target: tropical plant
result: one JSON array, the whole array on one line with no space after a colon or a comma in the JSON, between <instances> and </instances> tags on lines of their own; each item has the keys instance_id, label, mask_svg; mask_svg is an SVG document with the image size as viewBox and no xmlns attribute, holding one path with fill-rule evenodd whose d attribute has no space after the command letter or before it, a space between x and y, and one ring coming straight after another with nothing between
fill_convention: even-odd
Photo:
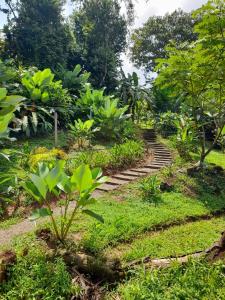
<instances>
[{"instance_id":1,"label":"tropical plant","mask_svg":"<svg viewBox=\"0 0 225 300\"><path fill-rule=\"evenodd\" d=\"M186 160L190 161L191 160L191 152L195 152L195 154L198 150L198 149L196 141L196 131L194 127L194 124L192 119L188 117L180 115L178 119L174 120L174 123L176 127L177 131L176 138L174 139L175 147L176 147L178 151L180 156Z\"/></svg>"},{"instance_id":2,"label":"tropical plant","mask_svg":"<svg viewBox=\"0 0 225 300\"><path fill-rule=\"evenodd\" d=\"M8 127L8 126L12 119L13 119L15 110L17 109L24 99L24 97L16 95L11 95L7 96L7 92L6 88L0 88L0 140L4 138L8 138L8 135L10 130Z\"/></svg>"},{"instance_id":3,"label":"tropical plant","mask_svg":"<svg viewBox=\"0 0 225 300\"><path fill-rule=\"evenodd\" d=\"M146 106L146 111L151 108L150 98L148 94L147 90L140 86L138 76L136 72L131 73L126 76L122 69L121 71L121 78L118 90L118 94L121 99L123 102L123 104L128 106L128 111L132 116L133 121L136 117L137 121L139 121L141 112L141 109Z\"/></svg>"},{"instance_id":4,"label":"tropical plant","mask_svg":"<svg viewBox=\"0 0 225 300\"><path fill-rule=\"evenodd\" d=\"M72 172L74 173L70 176L66 175L65 170L65 161L60 160L49 164L43 163L39 163L37 172L34 174L29 174L29 180L25 181L23 185L25 189L42 207L34 212L30 220L35 220L41 217L50 216L51 221L55 235L60 242L64 242L73 223L78 210L85 214L93 217L102 222L103 222L103 218L90 210L86 209L86 206L93 204L95 200L92 195L93 191L101 184L106 181L106 177L102 177L102 173L99 168L91 170L88 165L81 165ZM52 198L56 198L58 203L61 207L60 222L57 222L51 209L50 203ZM71 214L69 214L69 206L72 201L76 202Z\"/></svg>"},{"instance_id":5,"label":"tropical plant","mask_svg":"<svg viewBox=\"0 0 225 300\"><path fill-rule=\"evenodd\" d=\"M154 204L156 205L160 200L160 192L161 194L160 187L160 183L158 178L157 175L155 175L148 178L144 178L141 182L139 186L140 190L141 190L142 196L144 200Z\"/></svg>"},{"instance_id":6,"label":"tropical plant","mask_svg":"<svg viewBox=\"0 0 225 300\"><path fill-rule=\"evenodd\" d=\"M66 69L62 66L60 64L60 67L58 73L59 78L62 80L63 86L64 88L68 89L71 94L77 97L79 96L80 92L82 92L85 88L85 86L88 82L88 80L91 74L88 72L82 72L82 69L80 65L79 64L74 67L73 71L70 71Z\"/></svg>"},{"instance_id":7,"label":"tropical plant","mask_svg":"<svg viewBox=\"0 0 225 300\"><path fill-rule=\"evenodd\" d=\"M0 144L2 139L9 138L10 129L8 126L14 117L14 113L24 99L23 97L17 95L13 95L7 96L7 90L4 88L0 88ZM0 172L0 215L5 217L7 214L7 207L8 203L11 203L11 198L10 200L9 194L12 189L12 186L16 186L17 179L16 175L5 172ZM0 154L6 161L9 160L9 156L10 155L1 150Z\"/></svg>"},{"instance_id":8,"label":"tropical plant","mask_svg":"<svg viewBox=\"0 0 225 300\"><path fill-rule=\"evenodd\" d=\"M31 170L37 167L39 162L50 162L58 159L65 160L67 157L66 153L63 150L55 148L51 149L50 150L45 147L39 147L31 151L28 156L28 164Z\"/></svg>"},{"instance_id":9,"label":"tropical plant","mask_svg":"<svg viewBox=\"0 0 225 300\"><path fill-rule=\"evenodd\" d=\"M74 126L73 124L69 124L70 128L70 135L71 137L76 139L78 144L79 149L80 148L84 148L87 141L89 146L94 133L100 129L98 128L92 128L94 124L94 120L88 120L84 122L80 119L74 121Z\"/></svg>"},{"instance_id":10,"label":"tropical plant","mask_svg":"<svg viewBox=\"0 0 225 300\"><path fill-rule=\"evenodd\" d=\"M89 116L90 118L94 115L93 114L94 109L98 108L104 104L106 100L112 98L109 96L105 96L104 93L104 89L96 90L97 89L92 89L90 84L86 84L85 87L85 91L81 93L80 97L76 100L77 112L82 115L81 116L85 117Z\"/></svg>"},{"instance_id":11,"label":"tropical plant","mask_svg":"<svg viewBox=\"0 0 225 300\"><path fill-rule=\"evenodd\" d=\"M131 115L125 114L129 106L125 106L120 108L118 106L119 99L107 98L101 107L94 107L94 117L93 117L96 123L100 128L100 135L106 139L115 139L121 136L122 128L124 124L124 121L128 119Z\"/></svg>"}]
</instances>

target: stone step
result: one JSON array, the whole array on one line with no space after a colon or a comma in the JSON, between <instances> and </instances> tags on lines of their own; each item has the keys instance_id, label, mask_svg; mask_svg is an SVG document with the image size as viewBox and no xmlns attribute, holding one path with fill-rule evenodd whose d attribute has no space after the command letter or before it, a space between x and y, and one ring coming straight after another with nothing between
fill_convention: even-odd
<instances>
[{"instance_id":1,"label":"stone step","mask_svg":"<svg viewBox=\"0 0 225 300\"><path fill-rule=\"evenodd\" d=\"M107 191L105 192L114 190L117 188L118 188L119 185L112 185L105 183L101 185L95 190L103 191Z\"/></svg>"},{"instance_id":2,"label":"stone step","mask_svg":"<svg viewBox=\"0 0 225 300\"><path fill-rule=\"evenodd\" d=\"M110 177L106 183L112 185L118 185L116 186L124 184L131 182L129 181L127 181L115 178Z\"/></svg>"},{"instance_id":3,"label":"stone step","mask_svg":"<svg viewBox=\"0 0 225 300\"><path fill-rule=\"evenodd\" d=\"M160 157L159 159L159 157L155 157L154 162L153 160L153 164L155 161L160 162L168 161L172 161L171 158L164 158Z\"/></svg>"},{"instance_id":4,"label":"stone step","mask_svg":"<svg viewBox=\"0 0 225 300\"><path fill-rule=\"evenodd\" d=\"M159 169L163 167L164 165L165 164L161 165L162 164L158 165L160 164L156 164L152 165L146 165L145 168L150 169Z\"/></svg>"},{"instance_id":5,"label":"stone step","mask_svg":"<svg viewBox=\"0 0 225 300\"><path fill-rule=\"evenodd\" d=\"M160 155L154 155L154 158L159 160L162 159L162 160L165 159L170 159L171 161L171 156L167 155L162 156Z\"/></svg>"},{"instance_id":6,"label":"stone step","mask_svg":"<svg viewBox=\"0 0 225 300\"><path fill-rule=\"evenodd\" d=\"M120 180L129 181L135 180L137 178L134 176L132 176L120 174L115 174L117 175L112 175L112 178L115 178Z\"/></svg>"},{"instance_id":7,"label":"stone step","mask_svg":"<svg viewBox=\"0 0 225 300\"><path fill-rule=\"evenodd\" d=\"M133 171L140 173L144 175L144 174L148 174L149 173L149 169L147 168L135 168L130 170Z\"/></svg>"},{"instance_id":8,"label":"stone step","mask_svg":"<svg viewBox=\"0 0 225 300\"><path fill-rule=\"evenodd\" d=\"M155 151L153 152L166 153L172 154L170 152L163 148L157 148L153 147L151 148Z\"/></svg>"},{"instance_id":9,"label":"stone step","mask_svg":"<svg viewBox=\"0 0 225 300\"><path fill-rule=\"evenodd\" d=\"M140 173L129 170L127 170L122 172L119 174L131 176L137 177L136 178L141 176L141 174Z\"/></svg>"}]
</instances>

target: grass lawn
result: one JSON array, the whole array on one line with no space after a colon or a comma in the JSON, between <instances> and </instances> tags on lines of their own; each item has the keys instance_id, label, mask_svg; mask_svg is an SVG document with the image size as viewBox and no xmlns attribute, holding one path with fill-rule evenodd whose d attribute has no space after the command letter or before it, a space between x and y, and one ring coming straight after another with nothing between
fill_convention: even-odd
<instances>
[{"instance_id":1,"label":"grass lawn","mask_svg":"<svg viewBox=\"0 0 225 300\"><path fill-rule=\"evenodd\" d=\"M114 249L109 248L105 254L118 256L125 261L130 261L143 258L149 256L152 258L175 257L180 255L189 254L206 249L212 245L220 237L220 233L225 230L225 217L218 218L214 218L210 220L203 220L172 227L166 230L147 234L141 234L140 236L136 237L134 241L128 244L124 244L120 245Z\"/></svg>"},{"instance_id":2,"label":"grass lawn","mask_svg":"<svg viewBox=\"0 0 225 300\"><path fill-rule=\"evenodd\" d=\"M118 286L117 290L109 294L105 298L105 300L119 299L126 300L195 300L210 300L215 299L220 300L225 299L225 265L221 262L212 265L202 261L191 261L185 265L175 265L172 267L164 269L146 270L143 269L137 270L133 278Z\"/></svg>"}]
</instances>

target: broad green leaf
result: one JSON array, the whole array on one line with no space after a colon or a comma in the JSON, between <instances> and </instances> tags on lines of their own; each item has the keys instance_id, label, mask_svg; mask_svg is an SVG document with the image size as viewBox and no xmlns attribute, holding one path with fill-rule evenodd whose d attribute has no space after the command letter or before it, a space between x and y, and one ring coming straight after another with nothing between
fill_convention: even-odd
<instances>
[{"instance_id":1,"label":"broad green leaf","mask_svg":"<svg viewBox=\"0 0 225 300\"><path fill-rule=\"evenodd\" d=\"M104 223L104 221L103 217L90 210L82 210L82 213L84 213L94 218L99 221L99 222Z\"/></svg>"},{"instance_id":2,"label":"broad green leaf","mask_svg":"<svg viewBox=\"0 0 225 300\"><path fill-rule=\"evenodd\" d=\"M7 94L7 89L5 88L0 88L0 101L4 99L5 99L5 98Z\"/></svg>"},{"instance_id":3,"label":"broad green leaf","mask_svg":"<svg viewBox=\"0 0 225 300\"><path fill-rule=\"evenodd\" d=\"M42 217L46 217L52 215L52 211L50 209L46 208L39 208L41 209L37 209L34 211L29 219L30 221L34 221Z\"/></svg>"},{"instance_id":4,"label":"broad green leaf","mask_svg":"<svg viewBox=\"0 0 225 300\"><path fill-rule=\"evenodd\" d=\"M93 183L92 174L90 169L88 165L81 165L75 170L72 177L71 178L71 182L76 184L78 191L82 192L83 191L87 190L91 187Z\"/></svg>"},{"instance_id":5,"label":"broad green leaf","mask_svg":"<svg viewBox=\"0 0 225 300\"><path fill-rule=\"evenodd\" d=\"M41 196L38 190L34 184L31 182L29 181L22 184L22 185L27 192L32 196L39 202L41 198Z\"/></svg>"},{"instance_id":6,"label":"broad green leaf","mask_svg":"<svg viewBox=\"0 0 225 300\"><path fill-rule=\"evenodd\" d=\"M31 94L31 99L35 101L38 100L42 99L41 98L41 90L37 88L33 89L33 90Z\"/></svg>"},{"instance_id":7,"label":"broad green leaf","mask_svg":"<svg viewBox=\"0 0 225 300\"><path fill-rule=\"evenodd\" d=\"M31 174L30 177L31 180L37 189L38 191L45 200L45 197L46 199L47 189L44 179L42 179L42 178L35 174Z\"/></svg>"},{"instance_id":8,"label":"broad green leaf","mask_svg":"<svg viewBox=\"0 0 225 300\"><path fill-rule=\"evenodd\" d=\"M41 96L41 101L45 103L46 102L49 100L49 93L46 91L44 91Z\"/></svg>"},{"instance_id":9,"label":"broad green leaf","mask_svg":"<svg viewBox=\"0 0 225 300\"><path fill-rule=\"evenodd\" d=\"M92 178L95 180L102 176L102 172L101 168L94 168L92 171Z\"/></svg>"}]
</instances>

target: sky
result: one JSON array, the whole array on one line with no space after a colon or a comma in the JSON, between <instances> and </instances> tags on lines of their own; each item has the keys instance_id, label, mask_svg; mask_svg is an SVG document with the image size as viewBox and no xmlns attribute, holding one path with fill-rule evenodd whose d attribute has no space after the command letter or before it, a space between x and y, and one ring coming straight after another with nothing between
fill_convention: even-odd
<instances>
[{"instance_id":1,"label":"sky","mask_svg":"<svg viewBox=\"0 0 225 300\"><path fill-rule=\"evenodd\" d=\"M146 0L134 0L135 4L135 15L136 17L133 28L139 28L142 24L146 22L149 17L155 15L163 15L168 12L170 13L179 8L187 12L189 12L200 7L203 4L207 2L207 0ZM141 77L141 81L144 81L143 72L134 68L133 64L129 60L127 53L121 56L123 61L123 66L125 73L136 71L139 75ZM73 8L69 0L65 8L64 14L67 16L71 13ZM6 18L4 14L0 12L0 29L5 24ZM4 4L4 0L0 0L0 6Z\"/></svg>"}]
</instances>

